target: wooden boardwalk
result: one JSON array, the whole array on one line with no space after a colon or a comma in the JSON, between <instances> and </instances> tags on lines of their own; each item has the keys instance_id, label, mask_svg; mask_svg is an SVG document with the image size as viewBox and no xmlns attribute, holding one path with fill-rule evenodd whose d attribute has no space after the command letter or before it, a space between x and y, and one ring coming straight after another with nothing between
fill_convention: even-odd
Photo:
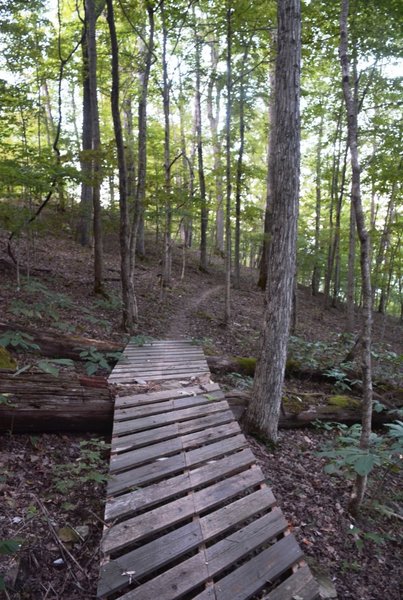
<instances>
[{"instance_id":1,"label":"wooden boardwalk","mask_svg":"<svg viewBox=\"0 0 403 600\"><path fill-rule=\"evenodd\" d=\"M116 398L108 495L105 513L106 526L102 542L103 556L97 598L129 600L245 600L251 598L271 600L312 600L317 597L317 586L308 568L302 561L302 551L291 533L270 489L218 385L207 381L208 369L202 350L184 341L166 341L135 348L130 345L109 379L114 383L131 383L137 379L156 382L179 379L171 388L134 395L121 395Z\"/></svg>"}]
</instances>

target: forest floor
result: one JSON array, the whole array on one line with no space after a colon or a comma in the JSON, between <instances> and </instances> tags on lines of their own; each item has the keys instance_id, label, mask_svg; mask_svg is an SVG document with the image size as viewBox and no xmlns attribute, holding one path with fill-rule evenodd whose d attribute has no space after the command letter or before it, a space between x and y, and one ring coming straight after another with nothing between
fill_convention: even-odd
<instances>
[{"instance_id":1,"label":"forest floor","mask_svg":"<svg viewBox=\"0 0 403 600\"><path fill-rule=\"evenodd\" d=\"M11 432L0 437L0 573L4 574L9 589L3 592L5 598L41 600L88 600L95 597L99 563L99 542L102 534L105 479L108 465L107 436L66 434L18 435ZM321 426L281 432L279 443L274 449L250 437L249 441L287 518L315 573L324 573L328 585L333 584L340 600L401 600L403 579L401 547L402 494L399 474L378 469L370 480L368 499L359 518L353 519L347 511L351 482L340 475L329 475L324 471L325 459L317 453L340 435L337 426ZM92 294L91 251L78 246L68 238L47 236L37 241L30 258L33 276L21 280L17 287L15 273L0 259L0 302L1 320L65 334L70 333L126 344L127 339L120 327L119 273L118 246L112 239L106 247L105 262L109 299L98 299ZM222 265L216 260L207 274L200 273L195 258L190 254L184 280L180 279L181 253L174 256L172 287L161 294L159 261L155 253L138 263L136 285L139 313L138 335L159 338L187 337L199 340L207 353L219 355L257 356L264 296L255 286L256 273L245 269L240 290L234 290L232 299L233 321L229 327L223 326L224 296ZM353 341L343 334L345 318L343 307L325 309L322 296L313 299L307 288L299 287L297 325L290 346L292 360L313 369L340 369L338 381L322 382L289 378L285 384L284 397L297 403L337 394L357 395L340 365ZM396 319L375 315L375 375L384 380L378 396L387 403L392 390L402 387L401 356L403 349L402 325ZM251 378L234 373L217 378L224 388L250 389ZM21 544L18 552L8 555L1 542L9 538ZM15 355L20 367L34 359L19 348Z\"/></svg>"}]
</instances>

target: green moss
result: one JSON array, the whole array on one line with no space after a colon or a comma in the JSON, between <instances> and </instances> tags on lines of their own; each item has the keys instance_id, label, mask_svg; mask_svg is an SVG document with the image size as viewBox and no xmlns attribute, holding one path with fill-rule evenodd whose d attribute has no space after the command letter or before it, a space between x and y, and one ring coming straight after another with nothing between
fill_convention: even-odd
<instances>
[{"instance_id":1,"label":"green moss","mask_svg":"<svg viewBox=\"0 0 403 600\"><path fill-rule=\"evenodd\" d=\"M256 362L257 362L256 358L248 357L234 357L235 361L239 367L239 371L241 374L253 377L255 372L256 366Z\"/></svg>"},{"instance_id":2,"label":"green moss","mask_svg":"<svg viewBox=\"0 0 403 600\"><path fill-rule=\"evenodd\" d=\"M327 403L332 406L335 406L341 408L360 408L360 401L349 396L341 395L330 396L327 400Z\"/></svg>"},{"instance_id":3,"label":"green moss","mask_svg":"<svg viewBox=\"0 0 403 600\"><path fill-rule=\"evenodd\" d=\"M285 370L286 375L289 375L293 373L301 371L302 366L301 362L295 359L291 358L289 358L288 360L287 358Z\"/></svg>"},{"instance_id":4,"label":"green moss","mask_svg":"<svg viewBox=\"0 0 403 600\"><path fill-rule=\"evenodd\" d=\"M10 369L14 370L18 367L16 362L10 354L5 348L0 346L0 368L3 369Z\"/></svg>"}]
</instances>

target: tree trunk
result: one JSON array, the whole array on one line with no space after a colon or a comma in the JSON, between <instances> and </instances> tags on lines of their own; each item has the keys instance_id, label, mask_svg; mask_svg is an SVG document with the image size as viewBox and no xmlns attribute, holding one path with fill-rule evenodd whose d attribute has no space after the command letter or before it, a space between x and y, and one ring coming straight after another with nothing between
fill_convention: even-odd
<instances>
[{"instance_id":1,"label":"tree trunk","mask_svg":"<svg viewBox=\"0 0 403 600\"><path fill-rule=\"evenodd\" d=\"M162 55L163 77L163 101L164 123L164 184L165 206L165 222L164 241L163 262L162 287L168 287L171 282L172 244L171 236L172 234L172 212L171 189L171 178L170 174L171 170L170 155L170 83L168 77L167 48L168 34L164 4L161 4L163 39Z\"/></svg>"},{"instance_id":2,"label":"tree trunk","mask_svg":"<svg viewBox=\"0 0 403 600\"><path fill-rule=\"evenodd\" d=\"M84 35L82 43L82 56L83 66L82 70L83 76L83 112L82 135L82 151L80 155L80 164L82 181L81 186L81 195L79 211L79 219L77 229L77 239L80 244L85 247L90 246L91 240L91 223L93 210L91 180L92 177L91 160L89 155L92 149L92 129L90 92L88 58L88 50L87 35Z\"/></svg>"},{"instance_id":3,"label":"tree trunk","mask_svg":"<svg viewBox=\"0 0 403 600\"><path fill-rule=\"evenodd\" d=\"M74 373L61 374L57 377L40 373L23 373L15 377L11 372L0 370L0 394L7 394L8 403L0 405L0 432L22 433L39 432L77 432L94 431L111 432L113 419L113 395L104 377L96 377L80 376Z\"/></svg>"},{"instance_id":4,"label":"tree trunk","mask_svg":"<svg viewBox=\"0 0 403 600\"><path fill-rule=\"evenodd\" d=\"M269 250L268 275L265 312L262 335L260 340L261 350L254 381L253 398L247 414L247 422L251 430L258 431L270 440L276 443L280 411L293 297L296 257L300 162L300 120L299 107L300 85L301 27L300 0L279 0L277 6L278 34L276 67L275 112L274 127L272 132L275 151L273 169L269 174L273 194L271 238Z\"/></svg>"},{"instance_id":5,"label":"tree trunk","mask_svg":"<svg viewBox=\"0 0 403 600\"><path fill-rule=\"evenodd\" d=\"M231 171L231 123L232 101L232 0L227 0L226 21L227 30L226 35L227 50L226 61L226 89L227 95L226 118L225 130L226 140L226 215L225 238L225 297L224 324L229 325L231 314L231 196L232 192Z\"/></svg>"},{"instance_id":6,"label":"tree trunk","mask_svg":"<svg viewBox=\"0 0 403 600\"><path fill-rule=\"evenodd\" d=\"M235 226L235 238L234 261L234 287L238 290L240 287L240 249L241 227L241 204L242 186L243 160L245 141L245 122L244 118L245 102L245 72L244 74L249 48L246 46L242 60L242 68L240 76L239 109L239 147L236 174L235 214L236 221Z\"/></svg>"},{"instance_id":7,"label":"tree trunk","mask_svg":"<svg viewBox=\"0 0 403 600\"><path fill-rule=\"evenodd\" d=\"M350 67L348 53L348 24L349 0L342 0L342 4L340 16L340 39L339 52L342 74L343 92L346 106L348 129L348 139L350 150L352 173L352 180L351 199L354 206L358 234L360 241L360 258L363 305L362 360L363 399L362 420L362 430L360 442L360 448L364 451L368 451L370 441L373 393L372 388L371 348L372 332L372 298L370 272L370 240L366 228L361 198L359 153L358 148L358 126L357 121L358 107L353 95L350 80ZM366 476L357 475L354 489L350 501L350 512L357 513L364 498L366 487Z\"/></svg>"},{"instance_id":8,"label":"tree trunk","mask_svg":"<svg viewBox=\"0 0 403 600\"><path fill-rule=\"evenodd\" d=\"M142 53L144 57L144 69L139 72L140 94L138 110L138 176L136 192L136 204L135 209L136 221L134 226L134 230L137 235L137 253L141 256L145 256L144 233L144 208L147 168L147 110L148 88L154 49L154 10L151 3L147 0L146 4L149 26L149 32L146 49L145 47Z\"/></svg>"},{"instance_id":9,"label":"tree trunk","mask_svg":"<svg viewBox=\"0 0 403 600\"><path fill-rule=\"evenodd\" d=\"M348 269L347 288L347 321L346 326L347 332L353 333L355 328L355 267L356 245L356 226L355 211L353 203L351 203L350 210L349 239Z\"/></svg>"},{"instance_id":10,"label":"tree trunk","mask_svg":"<svg viewBox=\"0 0 403 600\"><path fill-rule=\"evenodd\" d=\"M206 196L206 189L203 159L202 125L201 104L200 59L201 61L201 40L199 35L195 31L195 57L196 79L196 91L195 114L197 145L198 167L200 198L200 204L201 219L200 230L201 234L200 241L200 253L199 270L205 273L208 271L207 246L207 236L208 216Z\"/></svg>"},{"instance_id":11,"label":"tree trunk","mask_svg":"<svg viewBox=\"0 0 403 600\"><path fill-rule=\"evenodd\" d=\"M94 256L94 292L104 294L103 275L104 268L103 261L103 252L102 229L101 212L100 189L102 177L101 170L101 148L99 115L97 93L97 59L96 36L96 22L104 4L102 0L96 5L96 0L85 0L86 31L88 54L88 72L91 113L92 157L92 175L91 180L93 212Z\"/></svg>"},{"instance_id":12,"label":"tree trunk","mask_svg":"<svg viewBox=\"0 0 403 600\"><path fill-rule=\"evenodd\" d=\"M316 192L315 230L314 255L314 261L311 284L312 294L314 296L318 296L321 276L320 253L320 234L321 214L322 192L322 186L321 182L322 172L322 145L324 117L323 112L320 118L316 159L316 180L315 184Z\"/></svg>"},{"instance_id":13,"label":"tree trunk","mask_svg":"<svg viewBox=\"0 0 403 600\"><path fill-rule=\"evenodd\" d=\"M224 255L224 221L223 198L223 183L221 154L222 150L218 135L218 125L220 109L220 100L221 96L220 89L217 83L218 49L216 41L212 41L210 45L211 51L211 73L208 86L207 101L207 112L210 126L214 159L214 173L216 197L216 215L215 238L215 253L223 257ZM216 91L215 106L216 110L214 115L214 108L213 95L214 87Z\"/></svg>"},{"instance_id":14,"label":"tree trunk","mask_svg":"<svg viewBox=\"0 0 403 600\"><path fill-rule=\"evenodd\" d=\"M111 47L111 63L112 79L111 104L118 161L119 179L120 234L121 275L123 310L123 329L130 333L134 333L138 317L137 304L134 288L133 274L131 269L130 246L131 233L127 189L127 178L126 161L120 114L119 95L119 70L118 47L113 8L113 0L107 0L107 19L110 33Z\"/></svg>"},{"instance_id":15,"label":"tree trunk","mask_svg":"<svg viewBox=\"0 0 403 600\"><path fill-rule=\"evenodd\" d=\"M262 250L259 271L258 287L263 291L266 289L267 281L268 257L270 238L272 199L271 179L270 174L274 165L275 151L273 140L273 133L275 114L275 67L270 69L269 83L270 82L269 117L269 132L267 156L267 168L266 191L266 203L264 225ZM275 34L272 38L273 47L276 40ZM273 55L275 54L273 48Z\"/></svg>"}]
</instances>

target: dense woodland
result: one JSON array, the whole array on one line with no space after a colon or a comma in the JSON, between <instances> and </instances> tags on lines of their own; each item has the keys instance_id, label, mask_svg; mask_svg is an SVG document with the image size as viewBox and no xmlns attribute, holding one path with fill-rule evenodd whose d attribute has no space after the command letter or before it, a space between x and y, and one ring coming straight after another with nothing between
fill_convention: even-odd
<instances>
[{"instance_id":1,"label":"dense woodland","mask_svg":"<svg viewBox=\"0 0 403 600\"><path fill-rule=\"evenodd\" d=\"M278 428L299 418L294 403L329 396L328 386L356 397L346 424L362 419L362 428L350 432L351 455L329 451L335 472L346 463L356 484L347 486L343 501L353 520L358 517L373 467L393 470L374 479L395 492L398 471L386 448L395 456L401 447L402 423L374 443L370 418L383 423L399 418L401 351L398 341L403 321L402 182L402 130L403 8L399 0L225 0L140 0L7 0L0 6L0 266L5 282L0 298L5 316L0 325L0 346L16 350L22 390L41 372L62 378L75 361L85 363L88 374L105 373L130 334L143 343L150 336L189 336L203 345L225 386L242 388L238 396L249 405L242 418L246 429L263 439L283 443L283 458L263 452L266 464L297 459ZM88 343L80 356L69 334L99 338L97 350ZM50 361L35 363L18 353L34 350L35 343ZM384 598L373 590L353 595L340 583L346 598ZM289 379L294 376L321 386L295 389ZM390 535L394 545L395 521L390 528L378 523L377 535ZM0 407L8 404L11 387L0 387ZM401 519L401 509L394 503L386 517ZM297 444L320 445L296 432ZM373 540L365 529L357 529L358 540ZM308 471L317 460L309 450ZM288 490L286 476L279 489Z\"/></svg>"}]
</instances>

